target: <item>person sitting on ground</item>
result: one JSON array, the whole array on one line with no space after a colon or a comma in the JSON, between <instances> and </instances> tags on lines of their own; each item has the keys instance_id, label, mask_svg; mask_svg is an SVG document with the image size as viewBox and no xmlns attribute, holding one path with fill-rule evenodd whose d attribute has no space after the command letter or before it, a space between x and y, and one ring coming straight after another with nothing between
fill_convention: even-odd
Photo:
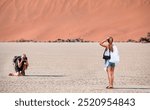
<instances>
[{"instance_id":1,"label":"person sitting on ground","mask_svg":"<svg viewBox=\"0 0 150 110\"><path fill-rule=\"evenodd\" d=\"M15 56L13 60L15 69L16 72L14 73L10 73L9 76L25 76L25 71L28 67L29 65L28 60L26 56L26 54L21 55L23 56Z\"/></svg>"}]
</instances>

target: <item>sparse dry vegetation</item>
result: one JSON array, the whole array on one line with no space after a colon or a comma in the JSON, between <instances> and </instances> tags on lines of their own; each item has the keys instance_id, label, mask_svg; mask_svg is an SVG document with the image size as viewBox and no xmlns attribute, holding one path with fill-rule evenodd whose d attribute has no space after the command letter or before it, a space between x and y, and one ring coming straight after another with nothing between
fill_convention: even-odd
<instances>
[{"instance_id":1,"label":"sparse dry vegetation","mask_svg":"<svg viewBox=\"0 0 150 110\"><path fill-rule=\"evenodd\" d=\"M12 42L47 42L52 43L59 42L57 43L66 42L92 42L94 41L89 41L79 38L75 38L77 39L65 39L67 40L63 39L57 39L53 41L49 40L50 41L40 41L32 40L28 40L22 39L14 41L9 41Z\"/></svg>"},{"instance_id":2,"label":"sparse dry vegetation","mask_svg":"<svg viewBox=\"0 0 150 110\"><path fill-rule=\"evenodd\" d=\"M139 40L139 42L146 43L150 43L150 32L148 32L146 37L141 37Z\"/></svg>"}]
</instances>

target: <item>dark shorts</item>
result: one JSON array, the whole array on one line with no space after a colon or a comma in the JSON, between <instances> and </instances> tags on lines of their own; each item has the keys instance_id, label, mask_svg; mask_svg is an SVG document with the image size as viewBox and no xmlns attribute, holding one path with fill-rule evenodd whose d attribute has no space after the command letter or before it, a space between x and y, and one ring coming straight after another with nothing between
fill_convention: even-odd
<instances>
[{"instance_id":1,"label":"dark shorts","mask_svg":"<svg viewBox=\"0 0 150 110\"><path fill-rule=\"evenodd\" d=\"M15 71L18 72L23 71L23 70L22 66L20 69L18 66L15 66Z\"/></svg>"},{"instance_id":2,"label":"dark shorts","mask_svg":"<svg viewBox=\"0 0 150 110\"><path fill-rule=\"evenodd\" d=\"M108 67L114 68L115 67L115 63L109 62L108 65Z\"/></svg>"}]
</instances>

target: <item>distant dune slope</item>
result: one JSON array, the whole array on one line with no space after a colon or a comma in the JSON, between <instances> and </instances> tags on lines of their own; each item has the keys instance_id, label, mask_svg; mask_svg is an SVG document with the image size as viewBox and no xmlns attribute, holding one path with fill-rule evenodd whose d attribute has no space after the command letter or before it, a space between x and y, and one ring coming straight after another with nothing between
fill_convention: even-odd
<instances>
[{"instance_id":1,"label":"distant dune slope","mask_svg":"<svg viewBox=\"0 0 150 110\"><path fill-rule=\"evenodd\" d=\"M43 40L41 41L48 40L54 40L58 38L64 38L62 39L73 38L82 38L88 40L92 40L97 41L103 39L107 35L113 35L116 40L120 41L124 41L129 39L133 39L137 40L148 32L150 32L150 0L0 0L0 41L6 41L13 40L22 39Z\"/></svg>"}]
</instances>

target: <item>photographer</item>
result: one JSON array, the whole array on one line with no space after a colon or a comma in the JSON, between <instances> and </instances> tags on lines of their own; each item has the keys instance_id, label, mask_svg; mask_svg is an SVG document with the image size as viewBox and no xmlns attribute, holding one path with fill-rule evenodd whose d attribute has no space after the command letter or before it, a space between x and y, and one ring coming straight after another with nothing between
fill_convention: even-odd
<instances>
[{"instance_id":1,"label":"photographer","mask_svg":"<svg viewBox=\"0 0 150 110\"><path fill-rule=\"evenodd\" d=\"M10 73L9 76L25 76L25 71L28 67L29 65L28 60L26 56L26 54L21 55L23 56L15 56L13 62L14 60L14 65L16 73Z\"/></svg>"}]
</instances>

